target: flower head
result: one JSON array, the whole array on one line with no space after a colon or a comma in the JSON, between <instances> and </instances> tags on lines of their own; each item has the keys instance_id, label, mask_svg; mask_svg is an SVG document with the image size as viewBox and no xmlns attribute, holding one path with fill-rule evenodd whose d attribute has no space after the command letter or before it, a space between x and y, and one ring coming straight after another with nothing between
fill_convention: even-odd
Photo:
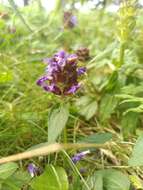
<instances>
[{"instance_id":1,"label":"flower head","mask_svg":"<svg viewBox=\"0 0 143 190\"><path fill-rule=\"evenodd\" d=\"M32 178L36 175L37 175L39 169L38 168L35 164L31 163L28 165L28 169L27 167L29 174L30 172L30 174Z\"/></svg>"},{"instance_id":2,"label":"flower head","mask_svg":"<svg viewBox=\"0 0 143 190\"><path fill-rule=\"evenodd\" d=\"M79 161L84 157L86 157L84 156L90 153L90 151L88 150L86 151L85 151L78 153L74 156L73 155L72 160L75 164Z\"/></svg>"},{"instance_id":3,"label":"flower head","mask_svg":"<svg viewBox=\"0 0 143 190\"><path fill-rule=\"evenodd\" d=\"M78 55L78 60L84 62L82 61L86 61L90 59L90 52L88 48L86 47L81 47L76 50L77 57Z\"/></svg>"},{"instance_id":4,"label":"flower head","mask_svg":"<svg viewBox=\"0 0 143 190\"><path fill-rule=\"evenodd\" d=\"M74 28L77 24L77 17L76 16L71 13L73 12L67 11L65 12L64 13L63 20L65 28Z\"/></svg>"},{"instance_id":5,"label":"flower head","mask_svg":"<svg viewBox=\"0 0 143 190\"><path fill-rule=\"evenodd\" d=\"M37 84L38 85L42 87L45 91L51 92L57 95L69 95L73 94L79 89L81 85L78 81L79 76L83 75L86 71L86 68L84 67L78 68L77 64L78 58L76 54L68 54L64 51L58 51L52 58L48 58L44 59L44 63L46 63L47 64L46 69L46 74L40 78L38 79Z\"/></svg>"}]
</instances>

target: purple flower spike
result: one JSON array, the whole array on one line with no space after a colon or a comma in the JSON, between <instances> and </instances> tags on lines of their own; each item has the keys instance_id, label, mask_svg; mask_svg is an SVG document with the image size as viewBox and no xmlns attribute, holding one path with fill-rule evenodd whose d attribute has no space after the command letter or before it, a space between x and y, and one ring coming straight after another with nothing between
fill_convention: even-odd
<instances>
[{"instance_id":1,"label":"purple flower spike","mask_svg":"<svg viewBox=\"0 0 143 190\"><path fill-rule=\"evenodd\" d=\"M45 91L55 93L53 94L60 95L71 95L75 93L80 87L81 86L78 80L78 77L84 73L85 73L86 69L84 67L78 68L77 64L78 58L76 54L67 54L64 50L57 52L52 58L44 59L46 64L47 64L45 71L46 71L46 74L40 78L37 82L37 85L41 86Z\"/></svg>"},{"instance_id":2,"label":"purple flower spike","mask_svg":"<svg viewBox=\"0 0 143 190\"><path fill-rule=\"evenodd\" d=\"M77 154L73 157L72 156L72 160L75 164L88 154L91 152L88 150L86 151L84 151Z\"/></svg>"},{"instance_id":3,"label":"purple flower spike","mask_svg":"<svg viewBox=\"0 0 143 190\"><path fill-rule=\"evenodd\" d=\"M30 165L29 163L27 170L28 168L28 171L30 174L32 178L37 175L38 169L39 168L34 165L36 164L31 163Z\"/></svg>"},{"instance_id":4,"label":"purple flower spike","mask_svg":"<svg viewBox=\"0 0 143 190\"><path fill-rule=\"evenodd\" d=\"M84 67L80 67L82 68L78 68L77 71L79 76L85 73L86 72L86 68Z\"/></svg>"}]
</instances>

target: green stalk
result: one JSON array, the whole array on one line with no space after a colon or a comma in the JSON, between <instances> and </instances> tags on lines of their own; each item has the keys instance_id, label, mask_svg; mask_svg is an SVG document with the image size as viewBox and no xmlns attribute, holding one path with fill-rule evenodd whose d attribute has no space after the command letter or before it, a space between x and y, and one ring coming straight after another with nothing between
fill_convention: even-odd
<instances>
[{"instance_id":1,"label":"green stalk","mask_svg":"<svg viewBox=\"0 0 143 190\"><path fill-rule=\"evenodd\" d=\"M67 129L65 125L63 136L65 138L63 138L65 145L67 142Z\"/></svg>"},{"instance_id":2,"label":"green stalk","mask_svg":"<svg viewBox=\"0 0 143 190\"><path fill-rule=\"evenodd\" d=\"M67 130L66 125L63 130L62 136L63 138L63 143L65 143L65 145L68 141L67 134ZM66 103L66 100L63 94L61 97L62 100L60 104L60 108L64 107L65 105L65 103L67 107L68 105Z\"/></svg>"},{"instance_id":3,"label":"green stalk","mask_svg":"<svg viewBox=\"0 0 143 190\"><path fill-rule=\"evenodd\" d=\"M125 49L125 43L123 42L121 42L120 49L119 62L119 67L123 65L124 63Z\"/></svg>"}]
</instances>

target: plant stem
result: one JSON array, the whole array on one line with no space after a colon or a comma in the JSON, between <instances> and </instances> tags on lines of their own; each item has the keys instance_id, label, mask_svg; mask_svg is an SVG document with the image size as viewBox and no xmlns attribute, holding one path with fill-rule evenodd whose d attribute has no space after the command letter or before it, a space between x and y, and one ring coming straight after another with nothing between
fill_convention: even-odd
<instances>
[{"instance_id":1,"label":"plant stem","mask_svg":"<svg viewBox=\"0 0 143 190\"><path fill-rule=\"evenodd\" d=\"M122 42L120 48L120 52L119 63L119 67L124 64L124 60L125 50L125 44L126 43Z\"/></svg>"},{"instance_id":2,"label":"plant stem","mask_svg":"<svg viewBox=\"0 0 143 190\"><path fill-rule=\"evenodd\" d=\"M67 136L67 130L66 125L63 130L63 143L65 143L65 145L68 141ZM66 100L64 96L62 96L62 100L61 103L60 108L67 106L68 105L64 105L66 104ZM68 110L68 107L67 108Z\"/></svg>"},{"instance_id":3,"label":"plant stem","mask_svg":"<svg viewBox=\"0 0 143 190\"><path fill-rule=\"evenodd\" d=\"M48 155L52 153L58 152L64 150L73 149L86 148L90 148L88 147L93 148L91 147L98 148L108 148L109 144L105 143L107 144L98 144L82 143L77 143L73 144L73 143L64 144L54 143L55 144L44 145L38 148L36 148L32 150L28 150L24 152L17 154L6 157L0 158L0 164L8 162L21 160L34 157Z\"/></svg>"},{"instance_id":4,"label":"plant stem","mask_svg":"<svg viewBox=\"0 0 143 190\"><path fill-rule=\"evenodd\" d=\"M63 136L64 137L63 141L64 139L64 143L67 143L67 129L65 125Z\"/></svg>"}]
</instances>

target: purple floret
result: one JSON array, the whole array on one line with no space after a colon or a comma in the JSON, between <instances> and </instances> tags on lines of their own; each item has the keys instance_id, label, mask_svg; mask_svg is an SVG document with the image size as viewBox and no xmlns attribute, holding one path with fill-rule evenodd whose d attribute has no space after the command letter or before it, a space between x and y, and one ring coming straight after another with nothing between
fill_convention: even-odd
<instances>
[{"instance_id":1,"label":"purple floret","mask_svg":"<svg viewBox=\"0 0 143 190\"><path fill-rule=\"evenodd\" d=\"M47 85L43 86L43 89L46 91L51 92L57 95L60 95L61 93L60 89L55 85L53 84L49 85L50 86Z\"/></svg>"},{"instance_id":2,"label":"purple floret","mask_svg":"<svg viewBox=\"0 0 143 190\"><path fill-rule=\"evenodd\" d=\"M63 50L60 51L54 55L57 57L64 58L66 56L66 52Z\"/></svg>"},{"instance_id":3,"label":"purple floret","mask_svg":"<svg viewBox=\"0 0 143 190\"><path fill-rule=\"evenodd\" d=\"M85 151L78 153L74 156L73 155L72 160L75 164L79 161L84 157L86 157L84 156L90 153L90 151L88 150L86 151Z\"/></svg>"},{"instance_id":4,"label":"purple floret","mask_svg":"<svg viewBox=\"0 0 143 190\"><path fill-rule=\"evenodd\" d=\"M37 80L37 85L42 86L42 84L46 81L50 79L48 76L42 76L41 78Z\"/></svg>"},{"instance_id":5,"label":"purple floret","mask_svg":"<svg viewBox=\"0 0 143 190\"><path fill-rule=\"evenodd\" d=\"M31 162L28 166L28 169L27 167L29 174L30 172L31 177L32 177L36 176L38 171L38 167L36 167L36 165L32 163Z\"/></svg>"},{"instance_id":6,"label":"purple floret","mask_svg":"<svg viewBox=\"0 0 143 190\"><path fill-rule=\"evenodd\" d=\"M83 74L85 74L86 70L86 68L84 67L80 67L82 68L78 68L77 71L79 76Z\"/></svg>"},{"instance_id":7,"label":"purple floret","mask_svg":"<svg viewBox=\"0 0 143 190\"><path fill-rule=\"evenodd\" d=\"M72 94L76 93L76 92L80 87L81 85L80 84L76 84L76 85L71 86L69 90L66 92L64 93L67 94Z\"/></svg>"},{"instance_id":8,"label":"purple floret","mask_svg":"<svg viewBox=\"0 0 143 190\"><path fill-rule=\"evenodd\" d=\"M74 14L73 17L72 15L70 21L74 27L75 26L77 25L77 18Z\"/></svg>"}]
</instances>

